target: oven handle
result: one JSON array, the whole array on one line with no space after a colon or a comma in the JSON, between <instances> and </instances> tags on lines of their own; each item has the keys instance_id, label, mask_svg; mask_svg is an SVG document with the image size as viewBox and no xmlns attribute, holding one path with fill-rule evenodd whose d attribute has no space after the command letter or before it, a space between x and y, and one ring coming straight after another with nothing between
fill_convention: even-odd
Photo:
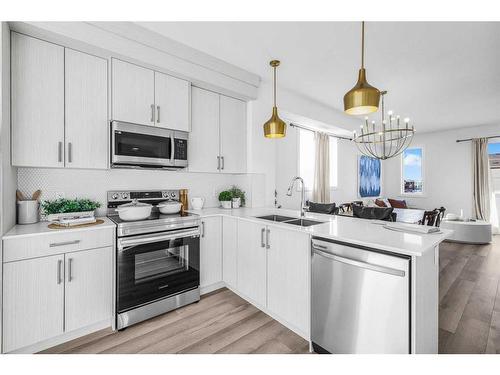
<instances>
[{"instance_id":1,"label":"oven handle","mask_svg":"<svg viewBox=\"0 0 500 375\"><path fill-rule=\"evenodd\" d=\"M186 237L195 236L200 236L200 231L198 227L194 229L184 230L180 231L176 231L172 233L155 236L147 235L142 236L134 238L119 239L117 242L119 252L123 252L125 248L138 245L159 242L167 240L173 240Z\"/></svg>"},{"instance_id":2,"label":"oven handle","mask_svg":"<svg viewBox=\"0 0 500 375\"><path fill-rule=\"evenodd\" d=\"M172 132L171 137L171 153L170 162L172 163L174 162L175 150L175 145L174 132Z\"/></svg>"}]
</instances>

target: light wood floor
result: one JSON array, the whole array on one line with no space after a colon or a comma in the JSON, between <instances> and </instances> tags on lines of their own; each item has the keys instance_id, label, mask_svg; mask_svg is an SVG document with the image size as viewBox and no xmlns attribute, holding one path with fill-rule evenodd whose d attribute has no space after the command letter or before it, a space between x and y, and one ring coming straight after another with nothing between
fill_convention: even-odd
<instances>
[{"instance_id":1,"label":"light wood floor","mask_svg":"<svg viewBox=\"0 0 500 375\"><path fill-rule=\"evenodd\" d=\"M308 343L303 339L227 289L222 289L202 297L201 301L128 328L121 332L103 330L47 350L42 353L308 353ZM440 301L439 324L439 353L500 353L500 236L495 236L492 245L469 245L446 243L441 244L439 289Z\"/></svg>"},{"instance_id":2,"label":"light wood floor","mask_svg":"<svg viewBox=\"0 0 500 375\"><path fill-rule=\"evenodd\" d=\"M500 274L500 236L494 236L493 243L488 245L471 245L455 244L444 242L440 248L440 271L439 290L440 302L439 325L439 353L500 353L500 290L499 286Z\"/></svg>"},{"instance_id":3,"label":"light wood floor","mask_svg":"<svg viewBox=\"0 0 500 375\"><path fill-rule=\"evenodd\" d=\"M104 330L72 341L47 350L41 353L116 353L231 353L268 353L308 353L309 343L229 290L224 288L202 297L201 301L127 328L120 332Z\"/></svg>"}]
</instances>

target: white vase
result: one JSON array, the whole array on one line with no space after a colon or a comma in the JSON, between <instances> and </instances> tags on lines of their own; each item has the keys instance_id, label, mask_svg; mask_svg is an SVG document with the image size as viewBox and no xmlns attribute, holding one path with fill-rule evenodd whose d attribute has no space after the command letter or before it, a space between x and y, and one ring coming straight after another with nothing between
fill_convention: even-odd
<instances>
[{"instance_id":1,"label":"white vase","mask_svg":"<svg viewBox=\"0 0 500 375\"><path fill-rule=\"evenodd\" d=\"M233 208L232 207L232 202L230 201L221 201L222 208L229 209Z\"/></svg>"},{"instance_id":2,"label":"white vase","mask_svg":"<svg viewBox=\"0 0 500 375\"><path fill-rule=\"evenodd\" d=\"M241 198L233 198L232 201L232 208L239 208L241 205Z\"/></svg>"}]
</instances>

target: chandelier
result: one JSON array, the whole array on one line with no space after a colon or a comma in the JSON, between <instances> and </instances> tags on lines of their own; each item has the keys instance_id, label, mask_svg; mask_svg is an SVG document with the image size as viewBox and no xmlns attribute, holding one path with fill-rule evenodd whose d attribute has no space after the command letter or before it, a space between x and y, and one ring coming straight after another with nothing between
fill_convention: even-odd
<instances>
[{"instance_id":1,"label":"chandelier","mask_svg":"<svg viewBox=\"0 0 500 375\"><path fill-rule=\"evenodd\" d=\"M392 111L388 111L388 122L385 117L384 97L387 91L382 91L381 94L382 99L381 104L382 121L379 125L374 121L368 123L368 117L365 117L365 124L361 125L361 129L359 133L354 130L353 140L361 153L367 156L382 160L385 160L400 154L409 146L415 132L414 126L410 126L408 117L404 119L404 124L401 124L400 115L394 116Z\"/></svg>"}]
</instances>

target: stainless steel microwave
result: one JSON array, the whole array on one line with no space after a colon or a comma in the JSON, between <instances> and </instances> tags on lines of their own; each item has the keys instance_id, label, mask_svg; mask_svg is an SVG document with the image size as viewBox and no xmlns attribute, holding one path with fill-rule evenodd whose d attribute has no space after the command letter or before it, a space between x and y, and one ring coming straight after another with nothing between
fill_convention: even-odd
<instances>
[{"instance_id":1,"label":"stainless steel microwave","mask_svg":"<svg viewBox=\"0 0 500 375\"><path fill-rule=\"evenodd\" d=\"M186 168L188 165L188 133L186 132L151 126L140 125L116 121L111 122L111 167L116 168L154 168L177 169Z\"/></svg>"}]
</instances>

